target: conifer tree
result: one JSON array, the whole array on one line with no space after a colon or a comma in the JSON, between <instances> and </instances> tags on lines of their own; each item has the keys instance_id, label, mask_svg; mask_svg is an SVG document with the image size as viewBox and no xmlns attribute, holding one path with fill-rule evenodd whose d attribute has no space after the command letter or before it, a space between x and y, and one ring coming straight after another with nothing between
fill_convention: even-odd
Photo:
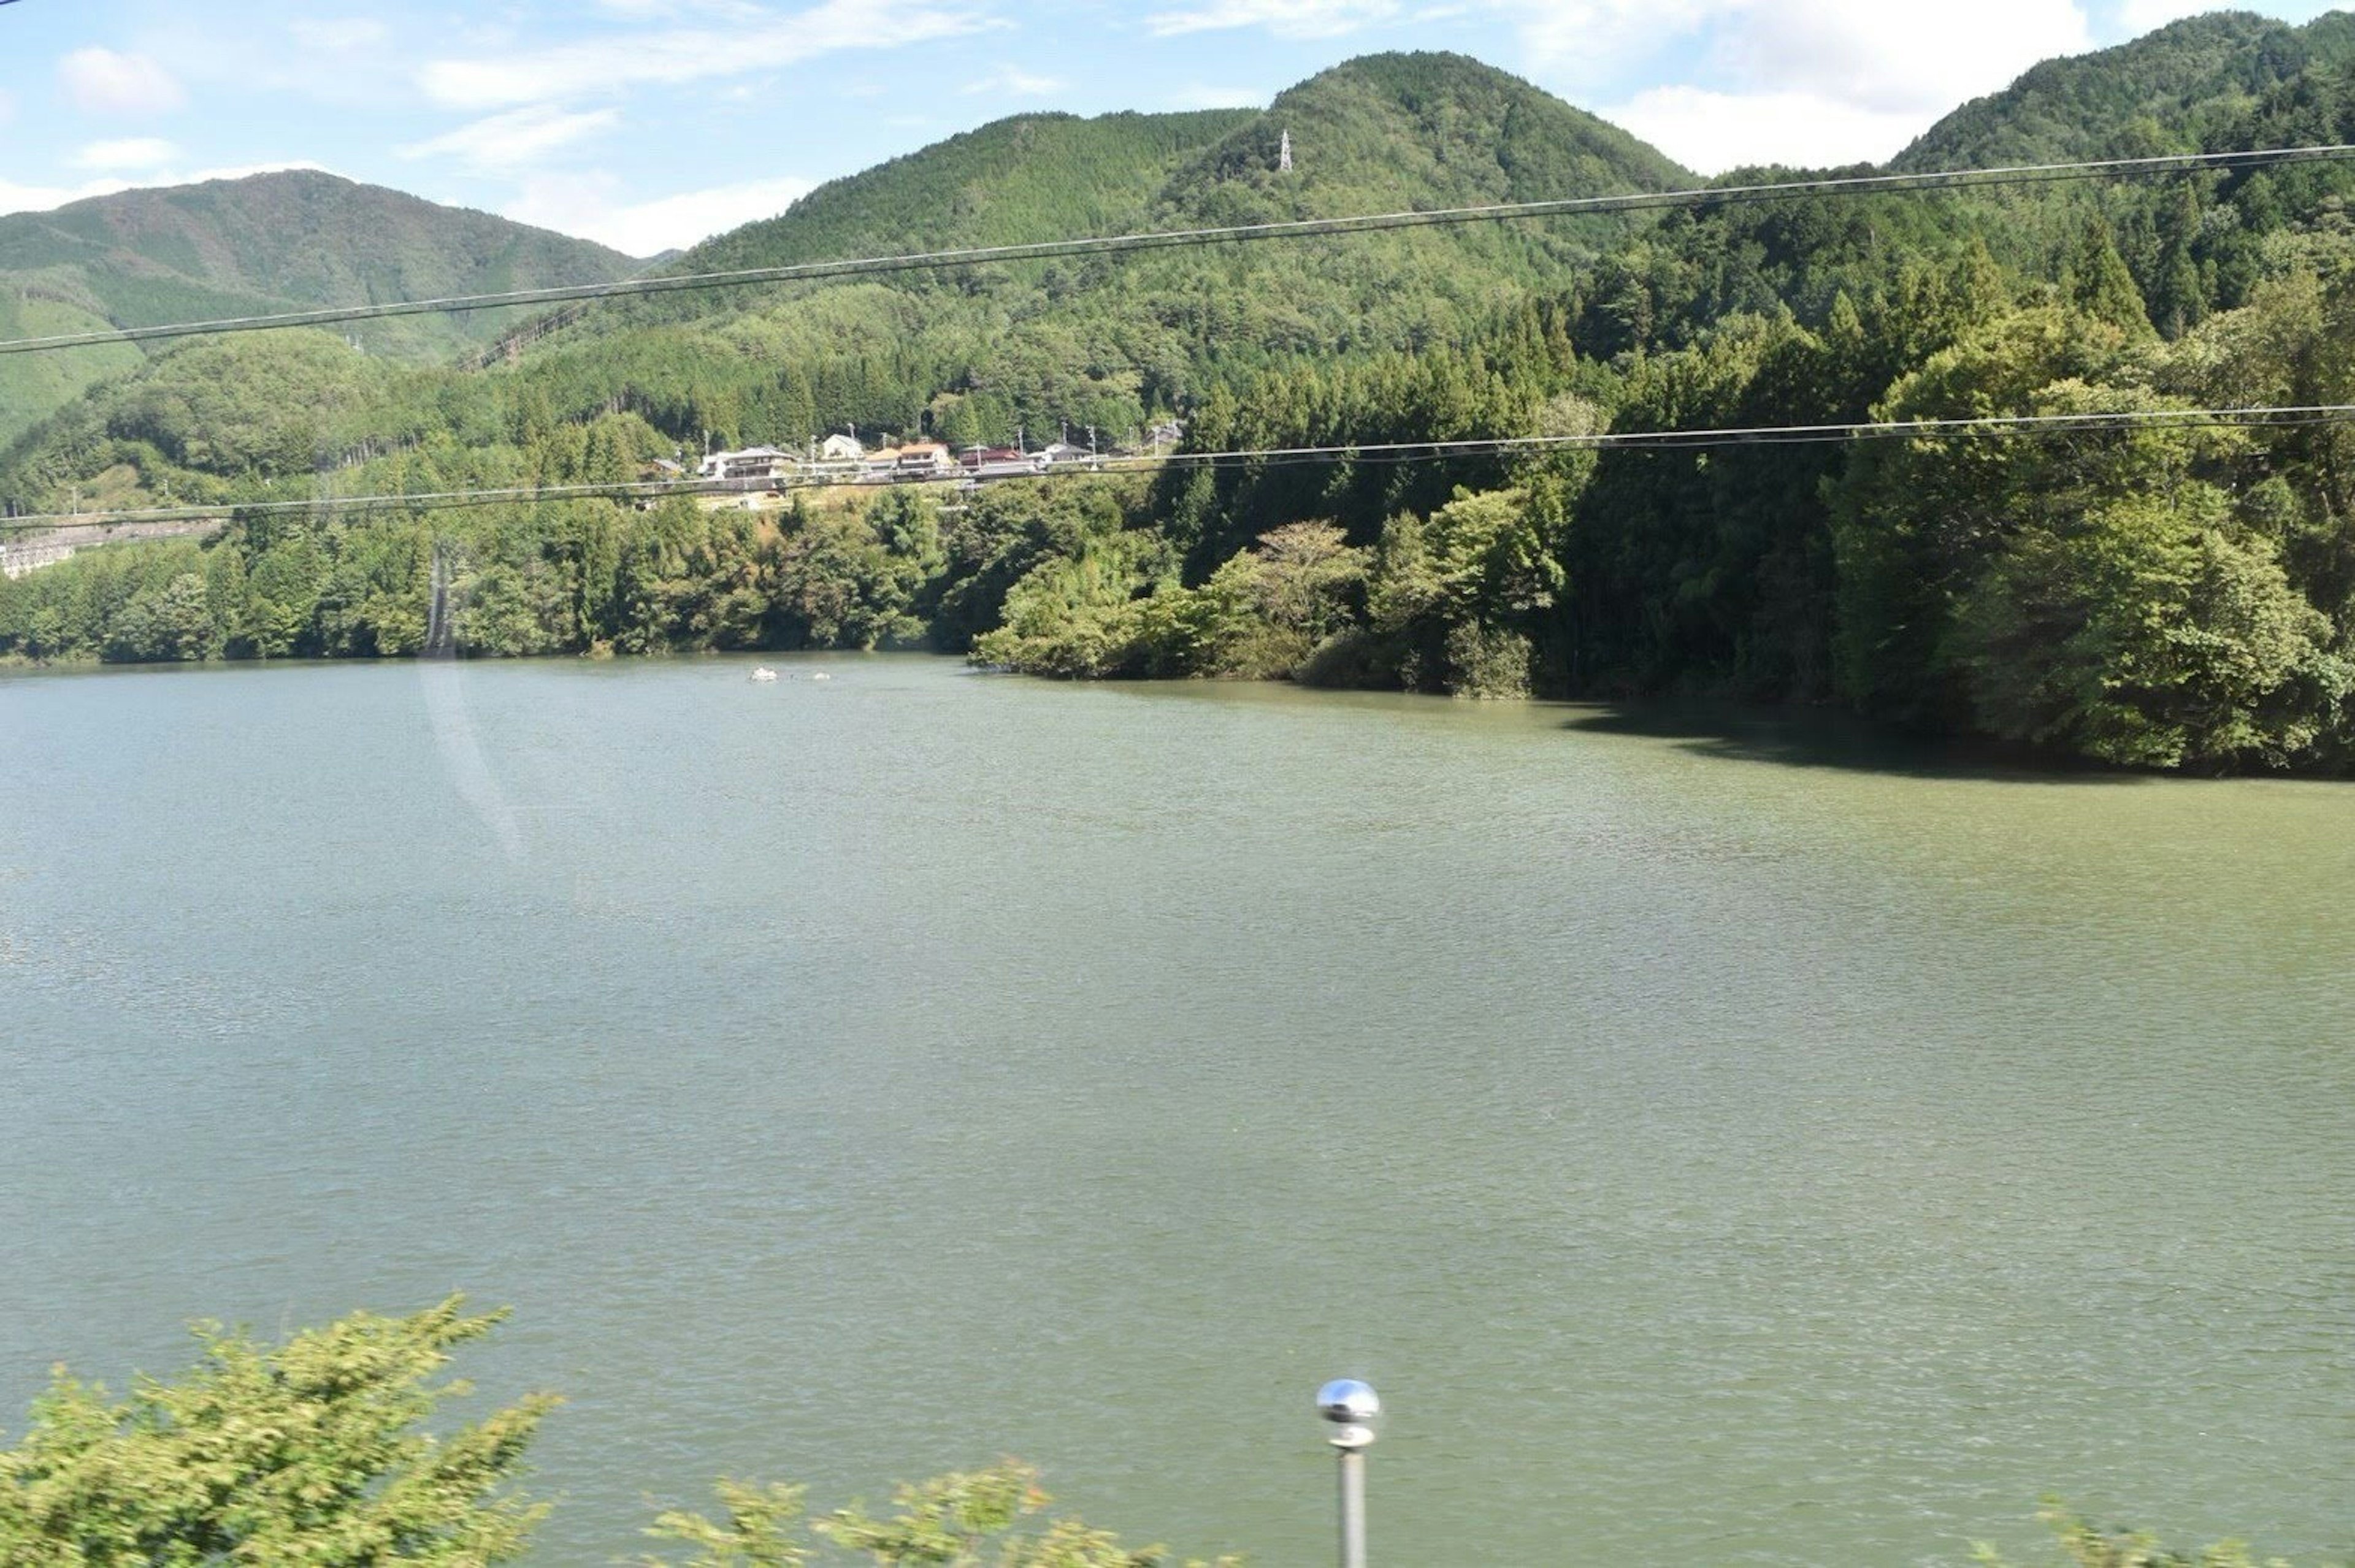
<instances>
[{"instance_id":1,"label":"conifer tree","mask_svg":"<svg viewBox=\"0 0 2355 1568\"><path fill-rule=\"evenodd\" d=\"M2153 330L2148 310L2131 272L2117 250L2113 230L2106 219L2097 217L2088 223L2071 270L2071 298L2083 314L2138 336L2149 336Z\"/></svg>"}]
</instances>

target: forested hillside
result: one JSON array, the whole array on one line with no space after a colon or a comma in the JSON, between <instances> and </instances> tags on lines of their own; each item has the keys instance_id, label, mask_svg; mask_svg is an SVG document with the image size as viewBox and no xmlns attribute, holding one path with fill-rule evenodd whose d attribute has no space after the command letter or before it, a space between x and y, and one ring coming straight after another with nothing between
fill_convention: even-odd
<instances>
[{"instance_id":1,"label":"forested hillside","mask_svg":"<svg viewBox=\"0 0 2355 1568\"><path fill-rule=\"evenodd\" d=\"M1629 230L1625 221L1597 219L904 274L885 283L663 296L591 311L541 346L529 371L560 415L624 406L689 439L794 444L847 427L992 444L1094 425L1107 443L1192 403L1211 385L1296 357L1335 357L1463 340L1551 280L1586 266ZM679 259L681 271L736 270L845 256L1672 187L1696 178L1640 142L1508 75L1459 56L1375 56L1334 69L1280 95L1266 112L1009 119L812 193L783 217L716 240ZM1290 132L1295 168L1279 174L1279 144Z\"/></svg>"},{"instance_id":2,"label":"forested hillside","mask_svg":"<svg viewBox=\"0 0 2355 1568\"><path fill-rule=\"evenodd\" d=\"M50 335L334 305L608 281L630 274L636 262L592 243L315 172L294 171L91 198L51 211L0 217L0 336ZM139 363L136 349L116 348L0 358L0 444L9 441L80 390ZM351 329L372 350L416 360L445 358L457 345L494 336L506 323L489 315L401 318Z\"/></svg>"},{"instance_id":3,"label":"forested hillside","mask_svg":"<svg viewBox=\"0 0 2355 1568\"><path fill-rule=\"evenodd\" d=\"M1967 103L1942 120L1891 161L1894 168L1913 170L2019 165L2082 158L2130 157L2192 149L2241 117L2254 100L2313 67L2337 68L2355 59L2355 16L2331 13L2300 27L2246 12L2220 11L2182 20L2115 49L2039 64L2004 91Z\"/></svg>"},{"instance_id":4,"label":"forested hillside","mask_svg":"<svg viewBox=\"0 0 2355 1568\"><path fill-rule=\"evenodd\" d=\"M438 561L464 649L500 654L655 648L931 645L1040 674L1280 677L1480 695L1701 693L1843 705L1922 730L1987 734L2126 764L2196 768L2355 767L2355 435L2346 424L2191 421L2180 428L1606 451L1415 463L1227 464L1132 480L1052 480L992 488L953 509L909 490L815 502L762 516L606 503L240 525L216 544L103 552L0 588L0 655L132 659L415 651ZM614 482L684 445L802 441L830 428L993 443L1092 423L1109 443L1152 416L1183 415L1192 452L2355 400L2355 164L2331 163L1943 196L1822 197L1609 219L1500 224L674 296L594 309L494 373L398 368L314 334L188 346L60 411L0 463L0 494L38 503L423 492L458 485ZM697 270L937 245L1666 187L1692 178L1634 140L1506 75L1454 56L1385 56L1337 67L1253 113L1007 121L814 194L792 212L680 259ZM1905 155L1910 165L2355 142L2355 27L2338 14L2299 29L2232 14L2181 22L2125 48L2048 66L1949 118Z\"/></svg>"}]
</instances>

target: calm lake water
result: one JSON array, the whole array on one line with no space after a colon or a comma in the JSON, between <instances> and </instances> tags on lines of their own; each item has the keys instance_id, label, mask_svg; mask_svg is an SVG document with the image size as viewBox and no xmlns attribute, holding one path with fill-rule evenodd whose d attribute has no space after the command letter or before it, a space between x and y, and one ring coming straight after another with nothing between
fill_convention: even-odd
<instances>
[{"instance_id":1,"label":"calm lake water","mask_svg":"<svg viewBox=\"0 0 2355 1568\"><path fill-rule=\"evenodd\" d=\"M7 677L0 694L0 1426L14 1430L51 1360L112 1381L185 1364L184 1320L206 1315L279 1330L464 1290L517 1316L464 1363L492 1397L557 1389L537 1485L562 1499L536 1561L597 1564L644 1549L637 1527L722 1472L812 1481L822 1502L1015 1453L1091 1520L1197 1551L1245 1550L1264 1568L1329 1561L1331 1467L1309 1395L1328 1376L1367 1376L1393 1412L1371 1461L1374 1554L1382 1564L1963 1563L1974 1537L2030 1549L2043 1492L2187 1539L2238 1531L2299 1558L2355 1549L2355 785L2054 777L1973 767L1789 723L1629 725L1591 709L1337 696L1233 686L1068 687L971 675L946 660L832 658L754 686L743 662L349 667Z\"/></svg>"}]
</instances>

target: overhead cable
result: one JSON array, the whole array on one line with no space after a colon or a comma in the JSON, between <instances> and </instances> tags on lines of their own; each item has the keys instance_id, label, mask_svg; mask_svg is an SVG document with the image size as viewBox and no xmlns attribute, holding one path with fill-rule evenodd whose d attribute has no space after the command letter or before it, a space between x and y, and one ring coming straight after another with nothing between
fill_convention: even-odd
<instances>
[{"instance_id":1,"label":"overhead cable","mask_svg":"<svg viewBox=\"0 0 2355 1568\"><path fill-rule=\"evenodd\" d=\"M1664 208L1743 205L1809 197L1961 190L2257 168L2355 158L2355 144L2338 144L2006 166L1986 169L1857 176L1273 222L968 248L388 303L0 340L0 355L50 351L83 347L306 326L322 326L416 315L443 314L999 263Z\"/></svg>"},{"instance_id":2,"label":"overhead cable","mask_svg":"<svg viewBox=\"0 0 2355 1568\"><path fill-rule=\"evenodd\" d=\"M2173 410L2125 410L2032 415L1981 416L1857 423L1613 432L1440 441L1358 443L1101 457L1008 478L1059 478L1091 473L1147 473L1166 468L1220 469L1342 464L1412 464L1572 451L1666 451L1911 439L1974 433L2009 437L2044 437L2141 429L2296 428L2355 422L2355 403ZM592 498L624 500L750 493L714 488L732 482L681 479L257 500L97 512L29 515L0 520L0 533L227 520L235 517L521 505ZM854 486L860 483L837 475L790 478L758 488L789 490Z\"/></svg>"}]
</instances>

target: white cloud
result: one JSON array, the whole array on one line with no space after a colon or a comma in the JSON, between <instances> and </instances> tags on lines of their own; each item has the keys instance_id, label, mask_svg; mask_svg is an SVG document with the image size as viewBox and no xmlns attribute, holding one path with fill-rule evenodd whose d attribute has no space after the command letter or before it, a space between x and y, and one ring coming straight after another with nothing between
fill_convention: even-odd
<instances>
[{"instance_id":1,"label":"white cloud","mask_svg":"<svg viewBox=\"0 0 2355 1568\"><path fill-rule=\"evenodd\" d=\"M1545 74L1590 90L1633 78L1658 82L1603 112L1703 172L1764 162L1823 166L1890 157L1963 101L1999 90L2040 60L2095 47L2086 12L2078 0L1975 0L1972 5L1894 4L1890 0L1500 0L1518 16L1523 43Z\"/></svg>"},{"instance_id":2,"label":"white cloud","mask_svg":"<svg viewBox=\"0 0 2355 1568\"><path fill-rule=\"evenodd\" d=\"M1395 19L1401 9L1395 0L1209 0L1209 4L1192 9L1157 12L1145 17L1147 31L1156 37L1174 37L1199 32L1261 27L1280 37L1303 39L1337 37Z\"/></svg>"},{"instance_id":3,"label":"white cloud","mask_svg":"<svg viewBox=\"0 0 2355 1568\"><path fill-rule=\"evenodd\" d=\"M2090 50L2094 45L2087 16L2075 0L1974 0L1969 5L1890 5L1887 0L1745 0L1730 14L1712 48L1713 61L1726 77L1764 91L1814 92L1836 103L1869 111L1945 112L1969 98L1998 90L2042 59Z\"/></svg>"},{"instance_id":4,"label":"white cloud","mask_svg":"<svg viewBox=\"0 0 2355 1568\"><path fill-rule=\"evenodd\" d=\"M131 138L94 142L80 148L70 160L76 167L93 170L152 170L167 165L179 156L179 150L173 143L158 138Z\"/></svg>"},{"instance_id":5,"label":"white cloud","mask_svg":"<svg viewBox=\"0 0 2355 1568\"><path fill-rule=\"evenodd\" d=\"M2220 8L2209 0L2121 0L2117 19L2119 27L2129 37L2138 37L2182 18Z\"/></svg>"},{"instance_id":6,"label":"white cloud","mask_svg":"<svg viewBox=\"0 0 2355 1568\"><path fill-rule=\"evenodd\" d=\"M257 175L300 170L332 172L314 163L296 161L203 168L193 171L146 171L135 181L112 176L94 179L74 187L19 185L0 179L0 215L49 210L73 202L136 188L155 188L250 177Z\"/></svg>"},{"instance_id":7,"label":"white cloud","mask_svg":"<svg viewBox=\"0 0 2355 1568\"><path fill-rule=\"evenodd\" d=\"M1994 91L2041 59L2091 49L2094 42L2083 6L2075 0L1974 0L1971 5L1894 3L1890 0L1504 0L1504 10L1518 13L1521 38L1538 65L1586 84L1606 81L1644 58L1701 52L1704 81L1681 83L1732 93L1809 93L1847 108L1877 111L1950 109L1969 97Z\"/></svg>"},{"instance_id":8,"label":"white cloud","mask_svg":"<svg viewBox=\"0 0 2355 1568\"><path fill-rule=\"evenodd\" d=\"M1681 35L1728 11L1741 0L1507 0L1497 8L1517 22L1521 40L1534 65L1586 85L1609 80L1643 55L1680 42Z\"/></svg>"},{"instance_id":9,"label":"white cloud","mask_svg":"<svg viewBox=\"0 0 2355 1568\"><path fill-rule=\"evenodd\" d=\"M1258 108L1269 103L1272 94L1255 89L1216 86L1197 82L1181 89L1169 98L1170 106L1178 110Z\"/></svg>"},{"instance_id":10,"label":"white cloud","mask_svg":"<svg viewBox=\"0 0 2355 1568\"><path fill-rule=\"evenodd\" d=\"M293 37L304 48L321 52L347 54L381 45L389 40L390 31L383 22L368 16L336 19L297 19L290 25Z\"/></svg>"},{"instance_id":11,"label":"white cloud","mask_svg":"<svg viewBox=\"0 0 2355 1568\"><path fill-rule=\"evenodd\" d=\"M181 106L186 95L170 73L152 59L94 47L78 50L65 57L59 66L59 81L69 98L83 111L100 113L144 113L165 112Z\"/></svg>"},{"instance_id":12,"label":"white cloud","mask_svg":"<svg viewBox=\"0 0 2355 1568\"><path fill-rule=\"evenodd\" d=\"M548 107L528 107L486 117L423 142L404 145L396 150L404 158L450 156L478 171L514 169L538 162L550 153L619 124L620 115L613 109L572 113Z\"/></svg>"},{"instance_id":13,"label":"white cloud","mask_svg":"<svg viewBox=\"0 0 2355 1568\"><path fill-rule=\"evenodd\" d=\"M1026 72L1009 65L991 74L973 80L961 90L966 95L996 93L1025 97L1046 97L1063 91L1068 84L1060 79Z\"/></svg>"},{"instance_id":14,"label":"white cloud","mask_svg":"<svg viewBox=\"0 0 2355 1568\"><path fill-rule=\"evenodd\" d=\"M1778 164L1805 167L1834 166L1862 161L1885 161L1918 135L1925 124L1919 115L1865 109L1805 92L1732 94L1689 87L1666 87L1646 91L1625 103L1603 110L1604 115L1690 167L1709 175L1742 165Z\"/></svg>"},{"instance_id":15,"label":"white cloud","mask_svg":"<svg viewBox=\"0 0 2355 1568\"><path fill-rule=\"evenodd\" d=\"M815 186L812 180L792 176L742 182L639 203L625 203L617 198L618 181L605 174L549 176L527 181L522 197L506 209L505 217L589 239L632 255L647 256L689 245L749 222L776 216Z\"/></svg>"},{"instance_id":16,"label":"white cloud","mask_svg":"<svg viewBox=\"0 0 2355 1568\"><path fill-rule=\"evenodd\" d=\"M902 48L980 31L998 24L971 9L935 8L921 0L826 0L792 17L772 16L731 28L680 28L613 36L552 48L512 51L492 58L434 60L419 72L419 84L434 101L455 107L485 109L561 101L588 93L647 83L674 85L796 65L830 53L865 48Z\"/></svg>"},{"instance_id":17,"label":"white cloud","mask_svg":"<svg viewBox=\"0 0 2355 1568\"><path fill-rule=\"evenodd\" d=\"M766 16L762 7L746 0L597 0L601 9L615 15L632 17L675 16L683 11L712 16L738 21L760 21Z\"/></svg>"},{"instance_id":18,"label":"white cloud","mask_svg":"<svg viewBox=\"0 0 2355 1568\"><path fill-rule=\"evenodd\" d=\"M72 201L130 188L126 182L117 179L102 179L71 189L49 187L21 185L0 179L0 215L51 210Z\"/></svg>"}]
</instances>

